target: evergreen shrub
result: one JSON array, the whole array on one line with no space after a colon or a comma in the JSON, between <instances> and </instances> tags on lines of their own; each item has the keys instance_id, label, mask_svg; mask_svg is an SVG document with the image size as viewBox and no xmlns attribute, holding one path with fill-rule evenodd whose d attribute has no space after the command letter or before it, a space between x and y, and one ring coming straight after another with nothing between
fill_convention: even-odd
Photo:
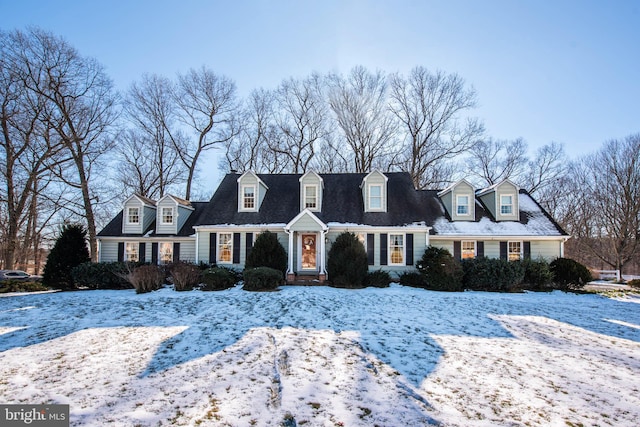
<instances>
[{"instance_id":1,"label":"evergreen shrub","mask_svg":"<svg viewBox=\"0 0 640 427\"><path fill-rule=\"evenodd\" d=\"M554 282L559 289L579 289L592 280L592 276L586 266L572 259L566 258L557 258L550 263L550 268L554 276Z\"/></svg>"},{"instance_id":2,"label":"evergreen shrub","mask_svg":"<svg viewBox=\"0 0 640 427\"><path fill-rule=\"evenodd\" d=\"M404 272L399 276L399 282L401 285L419 288L425 288L425 279L423 275L417 271L412 271L408 272Z\"/></svg>"},{"instance_id":3,"label":"evergreen shrub","mask_svg":"<svg viewBox=\"0 0 640 427\"><path fill-rule=\"evenodd\" d=\"M519 290L525 275L525 268L521 262L481 257L482 258L467 259L462 262L463 270L463 288L479 291L514 292Z\"/></svg>"},{"instance_id":4,"label":"evergreen shrub","mask_svg":"<svg viewBox=\"0 0 640 427\"><path fill-rule=\"evenodd\" d=\"M211 267L203 272L201 290L206 291L216 291L228 289L234 287L239 280L238 276L236 272L227 268L221 267Z\"/></svg>"},{"instance_id":5,"label":"evergreen shrub","mask_svg":"<svg viewBox=\"0 0 640 427\"><path fill-rule=\"evenodd\" d=\"M554 277L548 262L543 259L535 260L526 259L522 261L525 271L523 282L523 287L528 290L537 291L547 291L553 289L553 281Z\"/></svg>"},{"instance_id":6,"label":"evergreen shrub","mask_svg":"<svg viewBox=\"0 0 640 427\"><path fill-rule=\"evenodd\" d=\"M368 271L368 267L367 254L363 245L354 233L344 232L338 236L328 252L327 263L327 268L328 278L332 287L348 288L355 289L364 287Z\"/></svg>"},{"instance_id":7,"label":"evergreen shrub","mask_svg":"<svg viewBox=\"0 0 640 427\"><path fill-rule=\"evenodd\" d=\"M182 261L172 264L170 271L170 275L176 291L189 291L194 289L194 287L200 284L202 276L202 272L196 265Z\"/></svg>"},{"instance_id":8,"label":"evergreen shrub","mask_svg":"<svg viewBox=\"0 0 640 427\"><path fill-rule=\"evenodd\" d=\"M99 263L87 262L74 267L71 272L73 280L76 286L92 289L128 289L133 286L123 277L130 269L143 264L122 262L115 262Z\"/></svg>"},{"instance_id":9,"label":"evergreen shrub","mask_svg":"<svg viewBox=\"0 0 640 427\"><path fill-rule=\"evenodd\" d=\"M59 289L73 289L76 287L71 272L74 267L83 263L91 261L86 243L86 231L82 225L76 224L65 224L62 228L61 233L50 252L43 273L43 284L49 287Z\"/></svg>"},{"instance_id":10,"label":"evergreen shrub","mask_svg":"<svg viewBox=\"0 0 640 427\"><path fill-rule=\"evenodd\" d=\"M432 246L428 246L421 259L416 266L424 280L422 287L426 289L444 291L463 291L464 289L462 285L463 271L460 264L451 254L448 250Z\"/></svg>"},{"instance_id":11,"label":"evergreen shrub","mask_svg":"<svg viewBox=\"0 0 640 427\"><path fill-rule=\"evenodd\" d=\"M288 261L286 252L284 248L277 239L277 234L269 231L264 231L258 235L249 254L248 255L245 262L245 268L248 269L259 267L268 267L279 271L286 275Z\"/></svg>"},{"instance_id":12,"label":"evergreen shrub","mask_svg":"<svg viewBox=\"0 0 640 427\"><path fill-rule=\"evenodd\" d=\"M269 291L276 290L283 280L284 276L282 271L267 267L258 267L254 268L245 269L243 273L244 281L243 290L252 291Z\"/></svg>"},{"instance_id":13,"label":"evergreen shrub","mask_svg":"<svg viewBox=\"0 0 640 427\"><path fill-rule=\"evenodd\" d=\"M392 281L390 274L388 272L380 270L368 272L366 278L366 285L371 287L384 288L388 287Z\"/></svg>"}]
</instances>

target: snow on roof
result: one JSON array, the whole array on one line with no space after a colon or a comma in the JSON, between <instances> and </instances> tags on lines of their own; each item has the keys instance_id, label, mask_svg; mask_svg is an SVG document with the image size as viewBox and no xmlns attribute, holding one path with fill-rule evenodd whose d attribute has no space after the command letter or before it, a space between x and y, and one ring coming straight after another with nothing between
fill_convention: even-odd
<instances>
[{"instance_id":1,"label":"snow on roof","mask_svg":"<svg viewBox=\"0 0 640 427\"><path fill-rule=\"evenodd\" d=\"M433 228L436 235L503 236L563 236L560 231L528 194L520 193L519 202L521 217L521 221L505 221L495 222L487 217L483 217L478 221L451 221L445 218L438 218L434 223Z\"/></svg>"}]
</instances>

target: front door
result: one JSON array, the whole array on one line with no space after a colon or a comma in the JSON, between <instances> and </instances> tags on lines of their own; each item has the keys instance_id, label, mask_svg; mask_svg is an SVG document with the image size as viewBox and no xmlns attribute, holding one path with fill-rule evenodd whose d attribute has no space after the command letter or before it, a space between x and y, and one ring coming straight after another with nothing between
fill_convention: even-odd
<instances>
[{"instance_id":1,"label":"front door","mask_svg":"<svg viewBox=\"0 0 640 427\"><path fill-rule=\"evenodd\" d=\"M317 234L302 234L301 237L302 248L301 249L301 268L304 270L317 270L316 261L317 257L316 246Z\"/></svg>"}]
</instances>

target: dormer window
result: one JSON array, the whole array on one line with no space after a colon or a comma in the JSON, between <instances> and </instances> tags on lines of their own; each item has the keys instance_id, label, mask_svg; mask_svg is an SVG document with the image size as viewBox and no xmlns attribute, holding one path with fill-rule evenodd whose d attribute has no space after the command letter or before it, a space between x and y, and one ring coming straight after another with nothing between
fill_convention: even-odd
<instances>
[{"instance_id":1,"label":"dormer window","mask_svg":"<svg viewBox=\"0 0 640 427\"><path fill-rule=\"evenodd\" d=\"M513 213L513 195L501 195L500 198L500 213L503 215L512 215Z\"/></svg>"},{"instance_id":2,"label":"dormer window","mask_svg":"<svg viewBox=\"0 0 640 427\"><path fill-rule=\"evenodd\" d=\"M317 186L313 185L306 185L304 188L304 203L305 209L313 210L317 209L318 203L317 192Z\"/></svg>"},{"instance_id":3,"label":"dormer window","mask_svg":"<svg viewBox=\"0 0 640 427\"><path fill-rule=\"evenodd\" d=\"M369 210L382 210L382 185L369 185Z\"/></svg>"},{"instance_id":4,"label":"dormer window","mask_svg":"<svg viewBox=\"0 0 640 427\"><path fill-rule=\"evenodd\" d=\"M248 210L255 210L256 203L255 200L255 186L243 186L242 191L243 198L242 201L242 205L243 209Z\"/></svg>"},{"instance_id":5,"label":"dormer window","mask_svg":"<svg viewBox=\"0 0 640 427\"><path fill-rule=\"evenodd\" d=\"M460 195L456 197L456 204L457 208L456 209L457 215L464 216L464 215L468 215L470 214L469 203L469 196L465 195Z\"/></svg>"},{"instance_id":6,"label":"dormer window","mask_svg":"<svg viewBox=\"0 0 640 427\"><path fill-rule=\"evenodd\" d=\"M162 224L173 224L174 220L174 212L173 208L169 207L163 207L162 210L162 214L161 218Z\"/></svg>"},{"instance_id":7,"label":"dormer window","mask_svg":"<svg viewBox=\"0 0 640 427\"><path fill-rule=\"evenodd\" d=\"M132 225L135 224L135 225L139 224L140 220L140 212L138 207L129 207L127 211L127 223Z\"/></svg>"}]
</instances>

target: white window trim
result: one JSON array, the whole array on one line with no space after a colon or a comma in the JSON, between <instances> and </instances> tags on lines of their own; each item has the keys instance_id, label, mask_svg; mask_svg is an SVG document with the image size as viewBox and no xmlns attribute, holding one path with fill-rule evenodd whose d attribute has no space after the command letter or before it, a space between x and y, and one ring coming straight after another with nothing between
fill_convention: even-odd
<instances>
[{"instance_id":1,"label":"white window trim","mask_svg":"<svg viewBox=\"0 0 640 427\"><path fill-rule=\"evenodd\" d=\"M455 212L456 216L470 216L471 214L471 196L467 194L459 194L461 195L456 195L456 203ZM460 206L466 206L467 208L467 212L465 213L459 213L458 208ZM459 200L462 196L467 198L467 203L465 204L461 204L460 205Z\"/></svg>"},{"instance_id":2,"label":"white window trim","mask_svg":"<svg viewBox=\"0 0 640 427\"><path fill-rule=\"evenodd\" d=\"M141 214L140 207L129 207L127 208L126 217L126 221L127 225L140 225L140 216ZM130 221L131 213L130 215L130 211L135 208L138 212L137 213L138 220L139 221L135 222Z\"/></svg>"},{"instance_id":3,"label":"white window trim","mask_svg":"<svg viewBox=\"0 0 640 427\"><path fill-rule=\"evenodd\" d=\"M216 260L217 264L224 264L228 265L233 264L233 234L232 232L227 232L223 233L217 233L216 252ZM230 235L229 243L229 247L230 255L229 261L223 261L221 258L221 246L222 238L221 240L222 235Z\"/></svg>"},{"instance_id":4,"label":"white window trim","mask_svg":"<svg viewBox=\"0 0 640 427\"><path fill-rule=\"evenodd\" d=\"M460 244L460 255L461 259L465 259L464 256L464 243L473 243L473 258L475 259L477 256L477 241L473 240L462 240Z\"/></svg>"},{"instance_id":5,"label":"white window trim","mask_svg":"<svg viewBox=\"0 0 640 427\"><path fill-rule=\"evenodd\" d=\"M168 242L164 241L166 242L159 242L158 247L158 262L160 265L164 265L173 262L173 242ZM162 256L163 252L162 247L166 245L171 249L169 251L170 255L169 260L164 260Z\"/></svg>"},{"instance_id":6,"label":"white window trim","mask_svg":"<svg viewBox=\"0 0 640 427\"><path fill-rule=\"evenodd\" d=\"M388 265L391 266L406 266L406 233L388 233L387 249ZM392 260L392 240L393 240L391 236L402 236L402 251L403 263L394 263Z\"/></svg>"},{"instance_id":7,"label":"white window trim","mask_svg":"<svg viewBox=\"0 0 640 427\"><path fill-rule=\"evenodd\" d=\"M503 216L511 216L515 215L515 196L512 194L501 194L499 197L499 214ZM510 206L511 208L511 213L503 213L502 211L502 207L505 206ZM503 204L502 199L504 197L511 197L511 204Z\"/></svg>"},{"instance_id":8,"label":"white window trim","mask_svg":"<svg viewBox=\"0 0 640 427\"><path fill-rule=\"evenodd\" d=\"M312 184L306 184L302 187L304 188L303 203L303 209L308 209L312 211L317 211L320 209L319 202L319 192L318 185ZM307 189L309 188L314 188L315 190L315 207L308 207L306 206L307 202Z\"/></svg>"},{"instance_id":9,"label":"white window trim","mask_svg":"<svg viewBox=\"0 0 640 427\"><path fill-rule=\"evenodd\" d=\"M240 204L239 209L241 211L246 211L250 212L257 211L258 199L257 190L257 186L252 184L245 185L241 185L241 191L239 203ZM245 189L249 189L250 187L253 191L253 207L245 207Z\"/></svg>"},{"instance_id":10,"label":"white window trim","mask_svg":"<svg viewBox=\"0 0 640 427\"><path fill-rule=\"evenodd\" d=\"M139 242L125 242L124 257L124 261L131 262L138 262L140 259L139 246ZM130 254L131 254L134 253L137 255L137 259L130 259ZM132 247L134 251L129 251L128 248L129 248Z\"/></svg>"},{"instance_id":11,"label":"white window trim","mask_svg":"<svg viewBox=\"0 0 640 427\"><path fill-rule=\"evenodd\" d=\"M516 261L510 259L511 251L510 252L510 247L512 243L518 243L520 248L518 261L523 259L523 252L524 246L523 241L508 241L507 244L507 260L510 261Z\"/></svg>"},{"instance_id":12,"label":"white window trim","mask_svg":"<svg viewBox=\"0 0 640 427\"><path fill-rule=\"evenodd\" d=\"M174 225L175 221L175 209L172 207L163 207L161 208L160 217L160 221L162 225ZM169 222L165 221L165 217L164 213L165 209L167 210L171 210L171 222Z\"/></svg>"},{"instance_id":13,"label":"white window trim","mask_svg":"<svg viewBox=\"0 0 640 427\"><path fill-rule=\"evenodd\" d=\"M368 211L376 212L377 211L385 211L384 202L384 186L381 184L368 184ZM371 202L372 202L373 197L372 196L372 190L375 186L376 187L380 188L380 197L379 195L380 202L380 206L378 207L373 207Z\"/></svg>"}]
</instances>

